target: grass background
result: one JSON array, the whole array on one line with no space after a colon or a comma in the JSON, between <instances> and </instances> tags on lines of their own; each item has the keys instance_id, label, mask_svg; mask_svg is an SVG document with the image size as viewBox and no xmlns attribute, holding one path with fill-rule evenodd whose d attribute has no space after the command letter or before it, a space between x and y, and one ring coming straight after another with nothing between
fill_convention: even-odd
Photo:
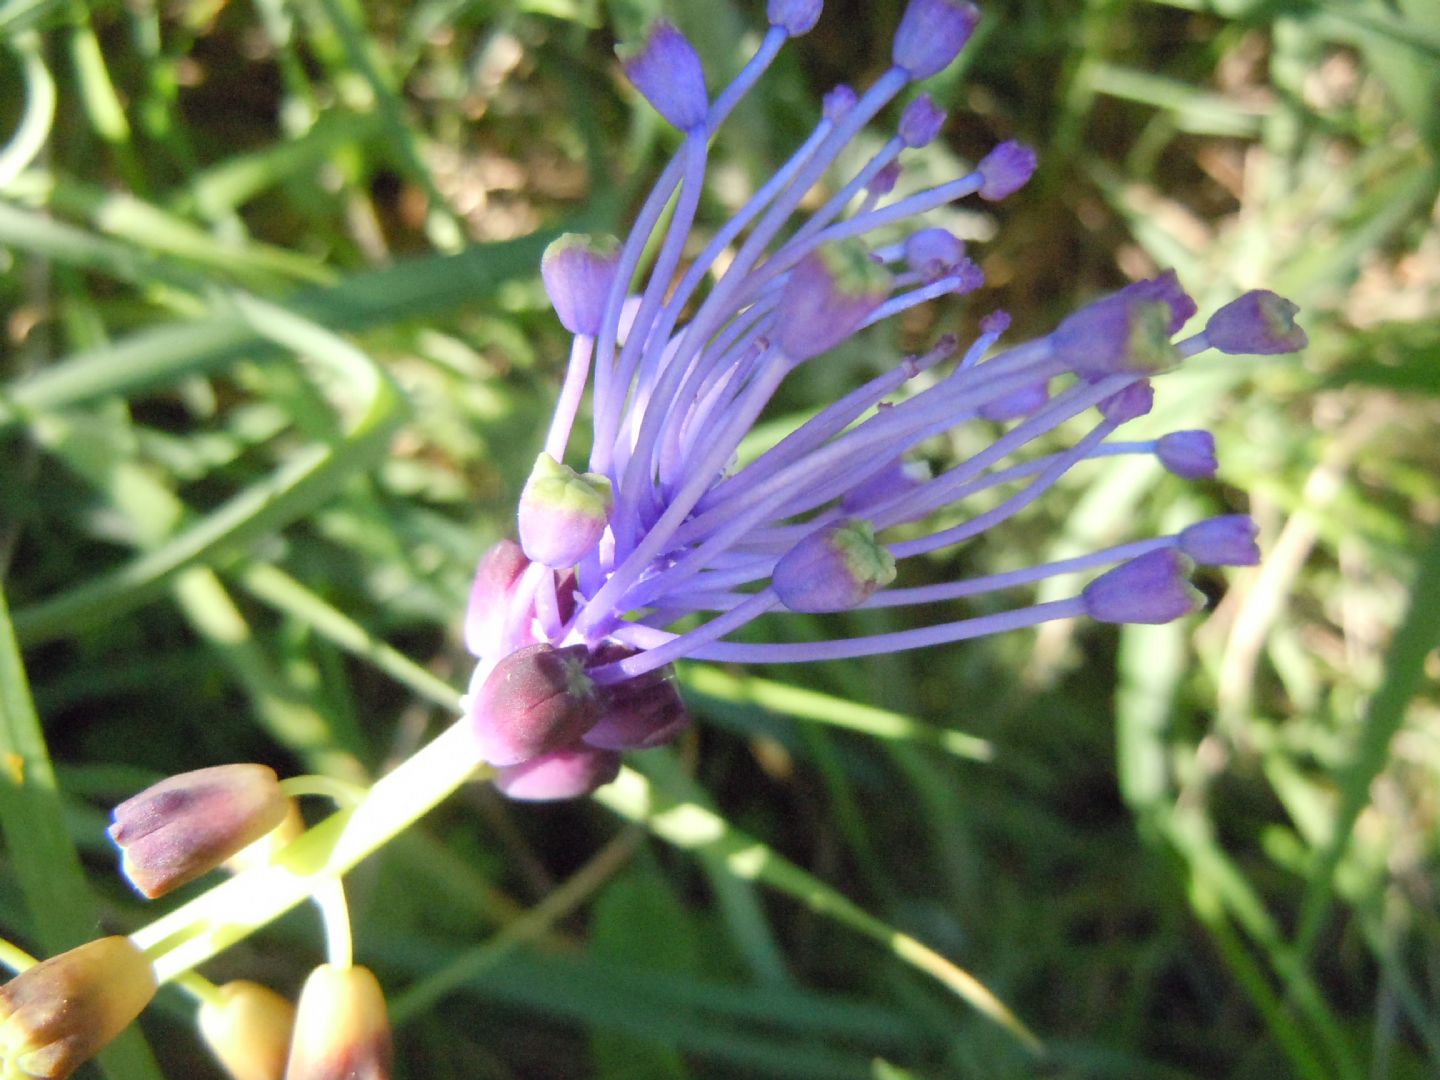
<instances>
[{"instance_id":1,"label":"grass background","mask_svg":"<svg viewBox=\"0 0 1440 1080\"><path fill-rule=\"evenodd\" d=\"M686 668L698 736L634 763L854 901L972 970L1047 1041L1044 1063L911 965L809 905L733 874L714 848L681 852L595 803L529 808L468 790L350 878L359 959L377 969L394 1006L401 1076L448 1077L1426 1077L1440 1073L1440 922L1437 918L1440 624L1440 303L1440 11L1428 0L992 1L978 41L928 88L953 114L941 142L908 164L902 186L952 175L1002 137L1030 141L1043 163L1031 186L1003 204L936 215L975 242L988 287L875 332L789 383L771 415L779 426L946 329L966 333L996 304L1034 335L1101 290L1173 265L1207 312L1244 287L1268 286L1298 301L1313 345L1298 357L1206 360L1162 379L1151 431L1208 425L1221 441L1220 481L1186 485L1141 462L1083 470L1021 523L910 571L920 580L1012 567L1247 507L1262 524L1263 567L1201 576L1214 610L1176 626L1119 630L1075 624L914 654L784 669ZM0 3L0 205L0 575L19 651L0 633L3 774L0 932L43 953L150 917L114 873L104 809L159 775L236 759L365 780L398 761L445 718L443 688L467 678L457 625L476 555L512 526L513 501L540 441L567 347L538 287L538 253L558 230L620 230L676 139L619 79L610 51L663 9L693 35L715 82L737 69L764 23L761 3L184 0ZM837 79L865 85L883 70L900 3L831 0L819 28L791 47L718 137L702 221L721 221L802 137ZM188 999L168 990L95 1074L118 1080L217 1076L195 1041ZM321 952L314 917L298 912L206 969L294 990ZM764 624L773 641L903 625L884 613ZM938 460L972 451L988 433L965 430L931 451Z\"/></svg>"}]
</instances>

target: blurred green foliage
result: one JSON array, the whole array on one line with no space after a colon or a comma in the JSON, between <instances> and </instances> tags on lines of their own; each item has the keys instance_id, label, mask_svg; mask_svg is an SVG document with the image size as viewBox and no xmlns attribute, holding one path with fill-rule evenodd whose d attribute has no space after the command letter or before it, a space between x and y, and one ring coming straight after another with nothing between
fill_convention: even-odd
<instances>
[{"instance_id":1,"label":"blurred green foliage","mask_svg":"<svg viewBox=\"0 0 1440 1080\"><path fill-rule=\"evenodd\" d=\"M1201 581L1218 598L1208 617L1158 629L1069 626L912 654L770 672L698 668L682 673L702 731L674 757L636 764L871 914L965 965L1047 1042L1045 1061L817 900L767 891L716 851L677 852L594 803L534 808L468 791L351 877L358 952L393 994L404 1077L582 1077L1425 1077L1439 1074L1440 548L1429 536L1440 519L1440 7L1431 0L992 0L979 40L928 89L953 113L941 145L916 158L902 185L952 174L1002 137L1040 148L1036 181L1004 205L935 215L975 243L989 285L804 371L775 404L776 430L906 350L1004 305L1021 335L1041 332L1098 291L1173 265L1207 312L1240 289L1265 285L1300 302L1313 346L1297 358L1208 360L1162 379L1150 430L1212 426L1222 447L1221 482L1187 486L1140 461L1084 470L1025 522L921 568L935 578L1014 567L1242 507L1261 521L1265 565ZM5 745L0 933L41 951L148 918L114 873L101 811L158 775L238 759L365 780L387 769L445 719L446 690L469 674L456 629L476 555L511 527L513 500L537 448L567 349L537 281L538 252L559 230L620 230L676 139L619 79L610 49L664 11L694 37L715 83L736 70L764 24L759 0L618 1L6 0L0 12L0 245L0 574L20 653L0 642ZM884 69L900 0L832 0L818 29L792 46L719 136L701 219L713 225L739 205L815 120L819 95L841 78L863 85ZM193 1037L190 1003L167 991L136 1036L103 1059L111 1080L217 1076ZM296 989L321 940L303 912L231 951L208 971ZM775 636L898 628L894 612L766 624ZM965 454L983 433L962 430L937 456Z\"/></svg>"}]
</instances>

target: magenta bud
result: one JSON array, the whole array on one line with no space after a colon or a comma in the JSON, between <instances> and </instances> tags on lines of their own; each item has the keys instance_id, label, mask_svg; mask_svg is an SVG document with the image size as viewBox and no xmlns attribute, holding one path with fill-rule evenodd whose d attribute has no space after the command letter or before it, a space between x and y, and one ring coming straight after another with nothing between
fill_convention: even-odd
<instances>
[{"instance_id":1,"label":"magenta bud","mask_svg":"<svg viewBox=\"0 0 1440 1080\"><path fill-rule=\"evenodd\" d=\"M1237 514L1220 516L1193 524L1179 533L1178 546L1182 553L1201 565L1250 566L1259 564L1261 554L1257 542L1258 526L1249 515Z\"/></svg>"},{"instance_id":2,"label":"magenta bud","mask_svg":"<svg viewBox=\"0 0 1440 1080\"><path fill-rule=\"evenodd\" d=\"M668 122L682 131L691 131L706 124L708 100L703 69L699 56L691 43L673 24L662 20L653 24L643 44L621 56L623 68L632 84Z\"/></svg>"},{"instance_id":3,"label":"magenta bud","mask_svg":"<svg viewBox=\"0 0 1440 1080\"><path fill-rule=\"evenodd\" d=\"M922 93L907 106L902 113L898 133L904 145L910 148L918 148L926 146L937 137L947 117L945 111L939 108L929 94Z\"/></svg>"},{"instance_id":4,"label":"magenta bud","mask_svg":"<svg viewBox=\"0 0 1440 1080\"><path fill-rule=\"evenodd\" d=\"M904 257L909 268L928 283L938 280L952 272L965 257L965 243L944 228L926 228L910 235L904 242Z\"/></svg>"},{"instance_id":5,"label":"magenta bud","mask_svg":"<svg viewBox=\"0 0 1440 1080\"><path fill-rule=\"evenodd\" d=\"M1153 387L1148 379L1140 379L1098 403L1098 409L1105 418L1115 424L1122 424L1149 413L1153 407L1154 397Z\"/></svg>"},{"instance_id":6,"label":"magenta bud","mask_svg":"<svg viewBox=\"0 0 1440 1080\"><path fill-rule=\"evenodd\" d=\"M673 668L667 667L643 676L600 688L599 717L594 725L582 738L583 744L598 749L618 751L650 749L671 742L690 726L690 719L673 677ZM598 650L594 661L599 663L634 655L635 650L626 649L606 656L606 650Z\"/></svg>"},{"instance_id":7,"label":"magenta bud","mask_svg":"<svg viewBox=\"0 0 1440 1080\"><path fill-rule=\"evenodd\" d=\"M569 746L513 766L499 769L493 781L495 787L509 798L521 801L552 801L576 798L590 793L615 779L620 769L620 756L618 752L583 746Z\"/></svg>"},{"instance_id":8,"label":"magenta bud","mask_svg":"<svg viewBox=\"0 0 1440 1080\"><path fill-rule=\"evenodd\" d=\"M122 873L150 900L197 879L283 823L290 805L273 770L260 764L232 764L197 770L166 778L114 807L108 834L122 853Z\"/></svg>"},{"instance_id":9,"label":"magenta bud","mask_svg":"<svg viewBox=\"0 0 1440 1080\"><path fill-rule=\"evenodd\" d=\"M1204 605L1204 596L1188 582L1188 575L1193 567L1192 560L1173 548L1163 548L1140 556L1112 569L1087 585L1081 595L1086 612L1097 621L1112 623L1158 624L1169 622L1198 610Z\"/></svg>"},{"instance_id":10,"label":"magenta bud","mask_svg":"<svg viewBox=\"0 0 1440 1080\"><path fill-rule=\"evenodd\" d=\"M471 699L468 718L482 760L496 767L510 766L546 754L581 737L596 720L598 702L594 685L584 670L589 652L581 645L559 649L545 642L522 648L501 659Z\"/></svg>"},{"instance_id":11,"label":"magenta bud","mask_svg":"<svg viewBox=\"0 0 1440 1080\"><path fill-rule=\"evenodd\" d=\"M996 145L979 163L976 167L982 178L977 194L986 201L1001 201L1021 188L1029 181L1037 166L1038 158L1031 148L1017 142L1007 140Z\"/></svg>"},{"instance_id":12,"label":"magenta bud","mask_svg":"<svg viewBox=\"0 0 1440 1080\"><path fill-rule=\"evenodd\" d=\"M783 315L776 324L775 342L792 361L801 362L827 350L851 336L888 295L892 280L890 274L872 259L863 244L855 239L825 245L805 256L793 268L780 296L778 309Z\"/></svg>"},{"instance_id":13,"label":"magenta bud","mask_svg":"<svg viewBox=\"0 0 1440 1080\"><path fill-rule=\"evenodd\" d=\"M824 95L822 101L822 116L833 123L838 123L856 105L858 98L856 92L849 86L843 83L838 85Z\"/></svg>"},{"instance_id":14,"label":"magenta bud","mask_svg":"<svg viewBox=\"0 0 1440 1080\"><path fill-rule=\"evenodd\" d=\"M981 405L977 411L979 416L983 419L995 422L1003 422L1031 415L1049 401L1049 380L1042 380Z\"/></svg>"},{"instance_id":15,"label":"magenta bud","mask_svg":"<svg viewBox=\"0 0 1440 1080\"><path fill-rule=\"evenodd\" d=\"M542 451L521 495L518 514L518 528L523 552L531 559L554 569L565 569L573 566L597 544L607 526L614 499L610 480L599 474L579 473Z\"/></svg>"},{"instance_id":16,"label":"magenta bud","mask_svg":"<svg viewBox=\"0 0 1440 1080\"><path fill-rule=\"evenodd\" d=\"M980 17L980 10L967 0L910 0L899 25L892 46L892 62L907 72L912 80L922 80L941 71L951 62L971 37Z\"/></svg>"},{"instance_id":17,"label":"magenta bud","mask_svg":"<svg viewBox=\"0 0 1440 1080\"><path fill-rule=\"evenodd\" d=\"M1166 470L1177 476L1187 479L1213 479L1218 469L1215 438L1210 432L1202 430L1187 430L1169 433L1156 440L1155 445L1156 456Z\"/></svg>"},{"instance_id":18,"label":"magenta bud","mask_svg":"<svg viewBox=\"0 0 1440 1080\"><path fill-rule=\"evenodd\" d=\"M542 257L541 274L545 290L562 325L572 334L599 335L608 296L614 282L620 254L618 242L612 237L595 238L568 232L549 244Z\"/></svg>"},{"instance_id":19,"label":"magenta bud","mask_svg":"<svg viewBox=\"0 0 1440 1080\"><path fill-rule=\"evenodd\" d=\"M767 17L770 25L783 28L790 37L800 36L812 29L820 17L823 7L822 0L768 0L767 9Z\"/></svg>"},{"instance_id":20,"label":"magenta bud","mask_svg":"<svg viewBox=\"0 0 1440 1080\"><path fill-rule=\"evenodd\" d=\"M1294 352L1309 344L1305 331L1293 320L1299 309L1294 303L1270 291L1254 290L1244 294L1218 310L1209 320L1205 329L1205 338L1209 345L1227 354L1246 355L1270 355Z\"/></svg>"},{"instance_id":21,"label":"magenta bud","mask_svg":"<svg viewBox=\"0 0 1440 1080\"><path fill-rule=\"evenodd\" d=\"M871 508L892 498L912 491L932 478L930 466L925 461L897 458L882 470L861 481L844 494L840 504L842 512L851 515L864 514Z\"/></svg>"},{"instance_id":22,"label":"magenta bud","mask_svg":"<svg viewBox=\"0 0 1440 1080\"><path fill-rule=\"evenodd\" d=\"M467 649L476 657L493 655L499 644L513 591L529 562L518 543L508 539L500 539L480 559L472 586L464 622L464 638Z\"/></svg>"},{"instance_id":23,"label":"magenta bud","mask_svg":"<svg viewBox=\"0 0 1440 1080\"><path fill-rule=\"evenodd\" d=\"M895 557L876 540L872 525L864 519L852 519L827 526L808 535L777 561L772 576L772 585L779 599L790 610L809 613L843 611L856 606L896 578Z\"/></svg>"}]
</instances>

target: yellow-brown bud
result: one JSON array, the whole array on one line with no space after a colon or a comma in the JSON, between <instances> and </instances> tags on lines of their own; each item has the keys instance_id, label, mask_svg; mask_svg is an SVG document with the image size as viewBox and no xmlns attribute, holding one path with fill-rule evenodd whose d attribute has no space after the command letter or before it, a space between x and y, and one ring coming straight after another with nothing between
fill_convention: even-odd
<instances>
[{"instance_id":1,"label":"yellow-brown bud","mask_svg":"<svg viewBox=\"0 0 1440 1080\"><path fill-rule=\"evenodd\" d=\"M363 967L322 965L313 971L301 992L285 1080L389 1080L391 1065L391 1045L389 1024L382 990L372 973Z\"/></svg>"},{"instance_id":2,"label":"yellow-brown bud","mask_svg":"<svg viewBox=\"0 0 1440 1080\"><path fill-rule=\"evenodd\" d=\"M280 1080L284 1077L296 1010L289 1001L277 993L257 983L239 979L219 987L219 1000L204 1002L199 1010L198 1026L202 1038L233 1080Z\"/></svg>"},{"instance_id":3,"label":"yellow-brown bud","mask_svg":"<svg viewBox=\"0 0 1440 1080\"><path fill-rule=\"evenodd\" d=\"M125 936L100 938L34 965L0 989L0 1075L7 1079L63 1080L130 1025L152 998L157 987L150 960Z\"/></svg>"}]
</instances>

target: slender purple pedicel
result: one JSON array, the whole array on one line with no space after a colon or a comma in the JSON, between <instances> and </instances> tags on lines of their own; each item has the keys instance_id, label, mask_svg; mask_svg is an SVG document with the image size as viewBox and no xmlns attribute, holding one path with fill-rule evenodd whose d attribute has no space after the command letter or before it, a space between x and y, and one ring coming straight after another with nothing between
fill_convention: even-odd
<instances>
[{"instance_id":1,"label":"slender purple pedicel","mask_svg":"<svg viewBox=\"0 0 1440 1080\"><path fill-rule=\"evenodd\" d=\"M467 640L480 657L466 711L499 788L516 799L570 798L614 778L621 752L669 742L690 724L670 671L675 659L774 664L862 656L947 643L1080 615L1107 622L1166 622L1197 609L1198 596L1185 579L1193 561L1223 565L1255 561L1253 522L1236 515L1050 563L975 578L916 586L891 584L908 560L973 540L1044 498L1071 469L1116 454L1151 454L1174 475L1197 480L1215 475L1214 439L1205 431L1177 432L1141 443L1114 439L1117 429L1151 409L1151 376L1207 350L1297 347L1292 306L1270 294L1246 294L1179 347L1172 340L1196 309L1171 270L1096 300L1040 339L1001 347L1011 321L1003 310L980 315L978 336L964 348L948 336L920 355L893 362L877 357L872 375L781 437L754 447L754 426L789 373L879 323L935 299L972 292L984 279L960 240L920 216L959 198L1001 199L1023 186L1035 169L1034 153L1014 142L999 143L971 173L897 199L890 196L905 154L937 138L945 115L923 94L902 110L898 128L870 157L813 198L860 132L913 83L945 67L973 33L979 11L962 0L910 0L895 38L892 67L861 95L843 85L828 93L812 133L754 196L702 245L690 241L713 133L790 37L810 30L819 14L819 0L770 0L770 30L735 80L710 100L695 51L675 28L660 23L625 63L636 88L685 136L617 252L567 237L547 255L543 276L559 319L576 335L555 415L520 510L521 542L486 556L467 618ZM918 609L1076 573L1094 578L1074 595L975 617L938 615L896 632L779 644L728 639L757 617L900 605ZM1006 420L1006 426L934 476L918 456L922 446L971 420ZM592 387L596 433L586 474L561 464L586 386ZM1068 448L1054 446L1061 425L1079 432Z\"/></svg>"}]
</instances>

